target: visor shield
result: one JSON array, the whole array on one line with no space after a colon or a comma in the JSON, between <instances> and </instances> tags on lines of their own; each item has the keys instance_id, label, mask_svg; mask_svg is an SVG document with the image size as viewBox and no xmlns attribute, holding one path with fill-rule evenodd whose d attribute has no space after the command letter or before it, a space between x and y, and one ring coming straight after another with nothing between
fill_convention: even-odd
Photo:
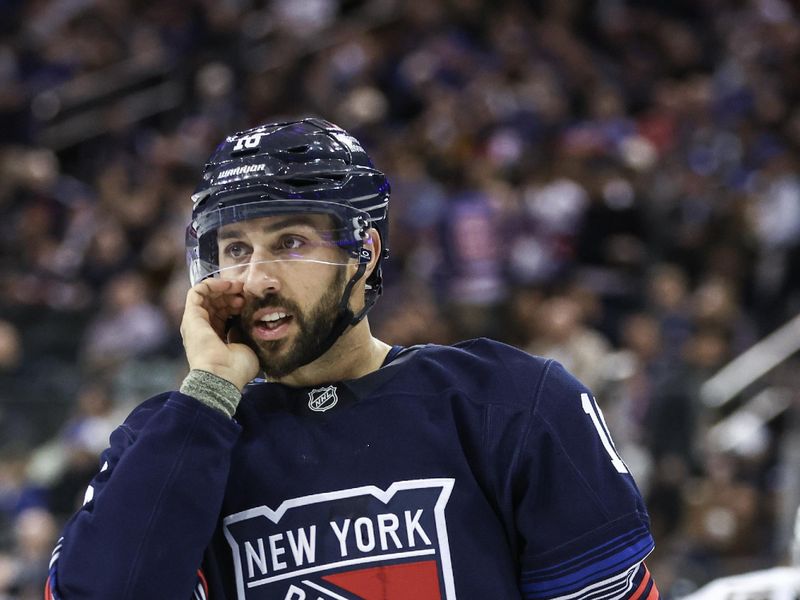
<instances>
[{"instance_id":1,"label":"visor shield","mask_svg":"<svg viewBox=\"0 0 800 600\"><path fill-rule=\"evenodd\" d=\"M187 232L187 248L192 286L208 277L241 280L248 279L254 269L281 268L297 268L301 265L320 264L338 266L368 262L372 255L369 245L367 214L349 206L316 201L309 205L294 202L290 206L280 206L278 201L265 201L215 209L196 219Z\"/></svg>"}]
</instances>

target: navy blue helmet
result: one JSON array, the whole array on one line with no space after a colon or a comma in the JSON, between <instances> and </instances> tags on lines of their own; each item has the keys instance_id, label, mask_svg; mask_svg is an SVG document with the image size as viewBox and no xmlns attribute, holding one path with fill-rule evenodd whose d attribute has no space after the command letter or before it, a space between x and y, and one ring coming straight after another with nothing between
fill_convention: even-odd
<instances>
[{"instance_id":1,"label":"navy blue helmet","mask_svg":"<svg viewBox=\"0 0 800 600\"><path fill-rule=\"evenodd\" d=\"M390 186L384 174L375 168L359 141L340 127L319 118L308 118L301 121L266 124L228 136L215 150L205 165L201 182L193 194L192 221L187 231L187 247L192 285L213 274L217 259L216 229L223 224L259 217L296 212L325 212L330 214L348 239L344 243L356 257L370 225L380 233L382 250L375 268L367 280L367 305L371 306L381 293L381 262L388 254L388 209Z\"/></svg>"}]
</instances>

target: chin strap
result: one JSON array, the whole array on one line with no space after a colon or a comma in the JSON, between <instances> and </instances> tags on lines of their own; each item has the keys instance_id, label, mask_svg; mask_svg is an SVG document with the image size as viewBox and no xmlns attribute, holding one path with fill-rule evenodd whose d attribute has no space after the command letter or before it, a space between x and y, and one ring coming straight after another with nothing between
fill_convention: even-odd
<instances>
[{"instance_id":1,"label":"chin strap","mask_svg":"<svg viewBox=\"0 0 800 600\"><path fill-rule=\"evenodd\" d=\"M350 298L354 286L363 276L366 269L367 263L363 262L358 264L357 270L345 287L338 308L338 315L334 322L328 335L320 347L319 356L327 352L348 327L357 325L366 315L375 303L377 299L378 294L366 294L365 303L364 307L355 315L349 306Z\"/></svg>"}]
</instances>

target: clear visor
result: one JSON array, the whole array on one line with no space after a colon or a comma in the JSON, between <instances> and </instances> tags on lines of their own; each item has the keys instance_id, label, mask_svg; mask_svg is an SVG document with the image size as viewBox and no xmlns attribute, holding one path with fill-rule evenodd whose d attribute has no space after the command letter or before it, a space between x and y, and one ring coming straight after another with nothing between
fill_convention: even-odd
<instances>
[{"instance_id":1,"label":"clear visor","mask_svg":"<svg viewBox=\"0 0 800 600\"><path fill-rule=\"evenodd\" d=\"M295 203L291 205L291 211L282 210L278 202L270 201L218 209L205 214L190 226L187 236L187 247L192 286L208 277L243 280L262 274L267 277L287 269L307 268L311 265L324 265L339 266L368 262L372 255L368 233L368 215L349 206L318 202L308 207Z\"/></svg>"}]
</instances>

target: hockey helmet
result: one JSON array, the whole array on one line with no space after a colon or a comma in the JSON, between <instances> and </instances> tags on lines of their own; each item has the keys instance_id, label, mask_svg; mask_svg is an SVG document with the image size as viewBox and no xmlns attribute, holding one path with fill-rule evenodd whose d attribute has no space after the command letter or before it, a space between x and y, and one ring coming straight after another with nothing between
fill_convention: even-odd
<instances>
[{"instance_id":1,"label":"hockey helmet","mask_svg":"<svg viewBox=\"0 0 800 600\"><path fill-rule=\"evenodd\" d=\"M210 276L219 276L223 269L218 255L217 232L224 225L254 218L292 213L321 213L329 216L333 225L330 231L321 232L316 247L330 245L343 250L344 262L349 258L363 264L370 261L371 254L365 243L368 227L374 227L380 235L382 249L376 267L366 281L366 312L381 293L381 262L388 254L388 207L390 187L385 175L375 168L359 141L336 125L318 118L309 118L298 121L266 124L228 136L216 149L206 163L201 181L193 194L192 220L187 230L187 255L192 285ZM323 260L289 253L283 256L285 260ZM363 276L363 269L359 269L356 278Z\"/></svg>"}]
</instances>

